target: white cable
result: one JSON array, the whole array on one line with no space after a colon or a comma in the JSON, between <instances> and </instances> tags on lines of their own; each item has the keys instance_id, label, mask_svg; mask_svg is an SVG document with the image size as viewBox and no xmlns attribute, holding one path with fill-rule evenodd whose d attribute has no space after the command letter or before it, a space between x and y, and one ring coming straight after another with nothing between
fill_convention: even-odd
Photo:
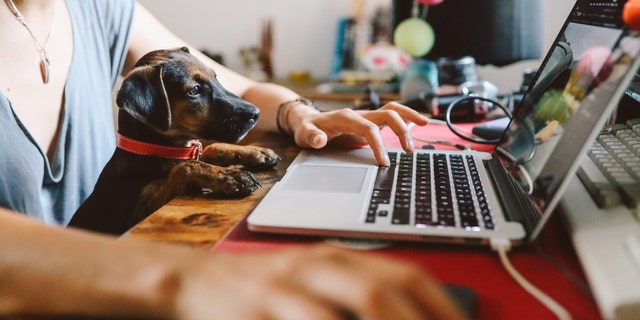
<instances>
[{"instance_id":1,"label":"white cable","mask_svg":"<svg viewBox=\"0 0 640 320\"><path fill-rule=\"evenodd\" d=\"M517 165L525 179L527 181L528 189L527 191L529 195L533 194L534 189L533 184L531 177L528 172L524 167L523 165L519 164Z\"/></svg>"},{"instance_id":2,"label":"white cable","mask_svg":"<svg viewBox=\"0 0 640 320\"><path fill-rule=\"evenodd\" d=\"M556 315L559 320L570 320L571 316L566 309L550 297L525 279L513 266L508 258L507 253L511 245L508 241L492 240L491 243L492 249L498 252L501 261L504 267L519 285Z\"/></svg>"}]
</instances>

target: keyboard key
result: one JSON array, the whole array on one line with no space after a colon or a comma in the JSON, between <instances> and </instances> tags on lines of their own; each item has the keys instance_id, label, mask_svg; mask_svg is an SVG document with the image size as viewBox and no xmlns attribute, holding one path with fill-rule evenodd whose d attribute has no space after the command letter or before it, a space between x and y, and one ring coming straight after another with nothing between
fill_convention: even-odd
<instances>
[{"instance_id":1,"label":"keyboard key","mask_svg":"<svg viewBox=\"0 0 640 320\"><path fill-rule=\"evenodd\" d=\"M621 204L622 200L620 195L616 189L616 186L608 180L596 165L589 157L585 157L583 160L581 165L577 172L579 178L598 206L605 208L608 207L612 207Z\"/></svg>"},{"instance_id":2,"label":"keyboard key","mask_svg":"<svg viewBox=\"0 0 640 320\"><path fill-rule=\"evenodd\" d=\"M394 208L392 215L392 223L395 224L409 224L410 222L410 206L408 205L395 205Z\"/></svg>"},{"instance_id":3,"label":"keyboard key","mask_svg":"<svg viewBox=\"0 0 640 320\"><path fill-rule=\"evenodd\" d=\"M388 167L379 167L374 185L374 190L392 190L393 186L393 182L395 177L395 172L396 166L392 165Z\"/></svg>"}]
</instances>

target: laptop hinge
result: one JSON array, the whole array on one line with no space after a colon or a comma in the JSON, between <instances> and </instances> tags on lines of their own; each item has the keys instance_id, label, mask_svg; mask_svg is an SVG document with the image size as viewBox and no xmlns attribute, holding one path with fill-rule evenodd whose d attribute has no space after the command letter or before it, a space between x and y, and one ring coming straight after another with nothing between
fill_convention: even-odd
<instances>
[{"instance_id":1,"label":"laptop hinge","mask_svg":"<svg viewBox=\"0 0 640 320\"><path fill-rule=\"evenodd\" d=\"M531 233L541 218L540 214L536 209L529 196L519 183L511 177L501 163L497 152L493 152L491 160L485 162L486 169L489 171L493 186L496 191L504 213L505 218L509 221L518 222L522 224L528 234Z\"/></svg>"}]
</instances>

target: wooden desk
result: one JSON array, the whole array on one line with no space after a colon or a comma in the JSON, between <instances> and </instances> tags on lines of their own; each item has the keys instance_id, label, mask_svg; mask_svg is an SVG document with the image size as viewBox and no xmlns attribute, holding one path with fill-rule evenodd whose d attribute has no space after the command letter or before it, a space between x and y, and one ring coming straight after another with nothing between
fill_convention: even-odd
<instances>
[{"instance_id":1,"label":"wooden desk","mask_svg":"<svg viewBox=\"0 0 640 320\"><path fill-rule=\"evenodd\" d=\"M204 249L210 249L234 226L252 209L271 187L284 173L288 166L300 150L290 139L279 134L254 130L243 140L242 144L269 146L283 159L274 169L255 173L262 186L250 196L240 199L208 198L204 196L192 197L181 196L174 199L130 230L125 236L147 239L156 241L180 243Z\"/></svg>"},{"instance_id":2,"label":"wooden desk","mask_svg":"<svg viewBox=\"0 0 640 320\"><path fill-rule=\"evenodd\" d=\"M283 159L276 169L256 174L263 185L256 193L244 199L226 200L182 197L175 199L135 227L126 236L169 242L181 243L208 250L214 254L219 251L233 252L280 249L295 246L303 246L324 241L324 238L258 234L249 231L243 218L282 174L299 150L288 140L276 134L254 132L244 143L271 146ZM520 287L502 267L496 253L487 248L417 243L396 243L390 247L370 252L407 261L422 267L440 281L472 288L477 296L477 310L476 315L478 319L553 319L553 314ZM555 215L537 241L541 250L528 246L515 249L510 254L512 264L526 278L567 308L574 319L601 319L596 305L588 290L583 290L575 281L584 283L585 279L559 215ZM432 125L433 130L420 131L422 138L455 140L455 136L446 128ZM396 139L387 131L383 135L389 147L400 147ZM568 272L576 278L569 278L564 272ZM423 143L416 142L416 147L421 147Z\"/></svg>"}]
</instances>

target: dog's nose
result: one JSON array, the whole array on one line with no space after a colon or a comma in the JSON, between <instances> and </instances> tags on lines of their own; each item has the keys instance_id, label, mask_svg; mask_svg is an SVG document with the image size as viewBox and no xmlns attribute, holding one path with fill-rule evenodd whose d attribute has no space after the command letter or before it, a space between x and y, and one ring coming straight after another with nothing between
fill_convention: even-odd
<instances>
[{"instance_id":1,"label":"dog's nose","mask_svg":"<svg viewBox=\"0 0 640 320\"><path fill-rule=\"evenodd\" d=\"M251 110L247 110L240 115L243 119L240 120L244 120L252 125L256 123L259 117L260 113L259 109L257 107L253 106L252 106Z\"/></svg>"}]
</instances>

